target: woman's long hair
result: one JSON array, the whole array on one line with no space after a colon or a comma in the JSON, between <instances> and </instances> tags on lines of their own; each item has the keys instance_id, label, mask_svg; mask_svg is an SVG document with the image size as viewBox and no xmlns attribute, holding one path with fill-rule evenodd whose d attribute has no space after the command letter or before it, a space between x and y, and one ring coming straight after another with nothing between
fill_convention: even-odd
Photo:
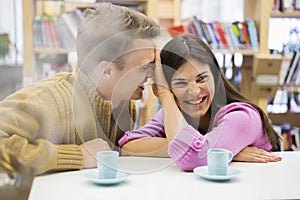
<instances>
[{"instance_id":1,"label":"woman's long hair","mask_svg":"<svg viewBox=\"0 0 300 200\"><path fill-rule=\"evenodd\" d=\"M163 66L163 71L170 88L171 88L171 79L174 74L180 66L192 59L194 59L201 63L208 64L212 73L214 78L215 88L215 94L210 109L211 115L211 119L213 119L215 115L221 107L234 102L243 102L251 105L259 112L262 122L263 130L268 136L268 138L272 146L272 150L276 151L280 150L280 139L279 135L275 132L268 118L261 108L247 100L224 76L220 69L219 65L214 55L210 49L199 37L189 34L184 34L174 38L169 42L165 45L161 52L161 62ZM210 120L210 128L212 122L213 120Z\"/></svg>"}]
</instances>

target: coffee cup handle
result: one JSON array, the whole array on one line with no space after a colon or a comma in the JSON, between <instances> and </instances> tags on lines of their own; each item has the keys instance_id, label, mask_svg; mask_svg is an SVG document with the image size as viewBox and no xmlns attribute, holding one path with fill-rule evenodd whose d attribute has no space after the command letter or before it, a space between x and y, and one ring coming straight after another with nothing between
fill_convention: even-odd
<instances>
[{"instance_id":1,"label":"coffee cup handle","mask_svg":"<svg viewBox=\"0 0 300 200\"><path fill-rule=\"evenodd\" d=\"M231 151L230 150L228 154L229 156L229 160L227 161L231 162L233 158L233 155Z\"/></svg>"}]
</instances>

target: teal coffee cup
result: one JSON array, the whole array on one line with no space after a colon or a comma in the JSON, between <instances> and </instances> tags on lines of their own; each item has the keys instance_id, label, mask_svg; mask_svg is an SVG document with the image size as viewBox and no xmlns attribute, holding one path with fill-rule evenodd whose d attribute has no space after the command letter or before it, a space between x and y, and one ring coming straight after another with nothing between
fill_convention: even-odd
<instances>
[{"instance_id":1,"label":"teal coffee cup","mask_svg":"<svg viewBox=\"0 0 300 200\"><path fill-rule=\"evenodd\" d=\"M208 171L209 175L219 175L224 176L227 174L228 166L229 162L231 161L233 157L232 152L229 151L225 149L214 148L207 150L207 157Z\"/></svg>"},{"instance_id":2,"label":"teal coffee cup","mask_svg":"<svg viewBox=\"0 0 300 200\"><path fill-rule=\"evenodd\" d=\"M117 151L100 151L102 152L97 152L97 166L99 178L112 179L117 177L117 173L119 156L119 152Z\"/></svg>"}]
</instances>

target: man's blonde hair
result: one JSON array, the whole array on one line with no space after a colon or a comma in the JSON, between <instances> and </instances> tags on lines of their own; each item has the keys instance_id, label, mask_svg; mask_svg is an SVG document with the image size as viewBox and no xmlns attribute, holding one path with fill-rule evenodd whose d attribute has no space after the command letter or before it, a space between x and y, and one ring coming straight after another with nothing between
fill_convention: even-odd
<instances>
[{"instance_id":1,"label":"man's blonde hair","mask_svg":"<svg viewBox=\"0 0 300 200\"><path fill-rule=\"evenodd\" d=\"M112 62L114 62L121 67L122 63L122 56L134 38L135 39L139 38L146 39L156 38L160 32L159 25L150 18L139 12L126 8L126 7L114 5L110 3L102 3L94 9L87 9L85 12L85 18L82 22L78 30L76 41L76 47L78 59L78 66L85 69L93 66L102 60L106 60Z\"/></svg>"}]
</instances>

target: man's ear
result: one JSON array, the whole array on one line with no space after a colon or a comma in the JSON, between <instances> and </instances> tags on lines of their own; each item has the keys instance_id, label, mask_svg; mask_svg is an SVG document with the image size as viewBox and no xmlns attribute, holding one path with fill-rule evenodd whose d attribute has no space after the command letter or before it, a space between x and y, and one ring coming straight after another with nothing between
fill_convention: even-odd
<instances>
[{"instance_id":1,"label":"man's ear","mask_svg":"<svg viewBox=\"0 0 300 200\"><path fill-rule=\"evenodd\" d=\"M111 63L105 60L104 60L100 62L99 61L97 68L98 68L98 72L99 70L103 76L110 76L112 72L112 68Z\"/></svg>"},{"instance_id":2,"label":"man's ear","mask_svg":"<svg viewBox=\"0 0 300 200\"><path fill-rule=\"evenodd\" d=\"M112 67L112 63L107 61L101 61L98 65L98 66L101 70L102 72L103 70L103 76L111 76L112 74L112 69L113 71Z\"/></svg>"}]
</instances>

